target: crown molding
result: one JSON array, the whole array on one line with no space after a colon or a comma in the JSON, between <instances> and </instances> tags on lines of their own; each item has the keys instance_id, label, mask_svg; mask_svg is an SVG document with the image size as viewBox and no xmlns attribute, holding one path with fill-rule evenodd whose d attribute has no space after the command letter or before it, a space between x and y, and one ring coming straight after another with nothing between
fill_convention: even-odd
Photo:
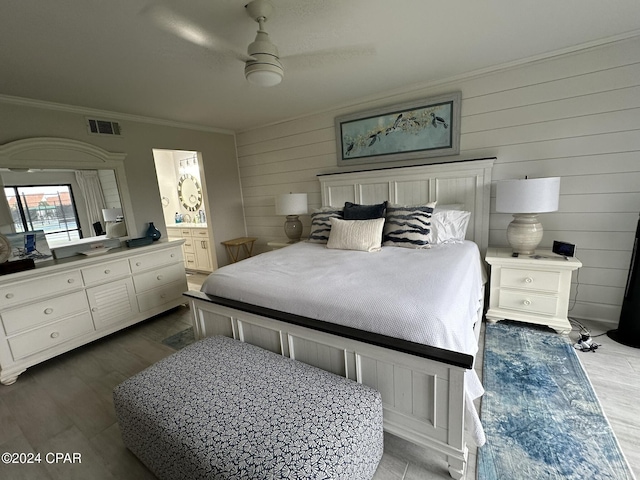
<instances>
[{"instance_id":1,"label":"crown molding","mask_svg":"<svg viewBox=\"0 0 640 480\"><path fill-rule=\"evenodd\" d=\"M0 94L0 103L57 111L82 115L90 115L112 120L118 120L157 125L216 133L234 135L235 131L194 124L186 123L150 117L109 111L59 103L21 97Z\"/></svg>"}]
</instances>

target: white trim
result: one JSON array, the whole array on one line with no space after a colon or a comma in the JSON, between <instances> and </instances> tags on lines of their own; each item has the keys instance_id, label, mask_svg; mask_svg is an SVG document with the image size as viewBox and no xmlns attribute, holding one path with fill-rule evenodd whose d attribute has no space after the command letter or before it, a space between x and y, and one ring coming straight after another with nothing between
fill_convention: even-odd
<instances>
[{"instance_id":1,"label":"white trim","mask_svg":"<svg viewBox=\"0 0 640 480\"><path fill-rule=\"evenodd\" d=\"M0 103L44 109L76 114L102 117L106 117L113 120L128 121L140 123L160 125L164 126L224 134L234 135L235 131L212 127L175 121L143 116L97 109L87 107L77 106L21 97L0 94ZM114 136L116 139L121 137Z\"/></svg>"}]
</instances>

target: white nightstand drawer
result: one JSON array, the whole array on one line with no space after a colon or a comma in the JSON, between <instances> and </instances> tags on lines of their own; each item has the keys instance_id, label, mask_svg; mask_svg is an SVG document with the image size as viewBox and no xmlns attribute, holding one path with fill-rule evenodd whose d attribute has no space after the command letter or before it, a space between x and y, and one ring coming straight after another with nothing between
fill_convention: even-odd
<instances>
[{"instance_id":1,"label":"white nightstand drawer","mask_svg":"<svg viewBox=\"0 0 640 480\"><path fill-rule=\"evenodd\" d=\"M138 306L140 311L142 312L169 302L181 297L186 290L186 286L184 281L181 281L160 287L144 293L138 296Z\"/></svg>"},{"instance_id":2,"label":"white nightstand drawer","mask_svg":"<svg viewBox=\"0 0 640 480\"><path fill-rule=\"evenodd\" d=\"M134 282L136 293L140 293L171 283L185 279L185 268L183 262L140 274L134 275Z\"/></svg>"},{"instance_id":3,"label":"white nightstand drawer","mask_svg":"<svg viewBox=\"0 0 640 480\"><path fill-rule=\"evenodd\" d=\"M88 302L84 290L28 305L3 312L1 316L6 334L9 335L35 326L44 323L51 322L63 317L67 317L72 314L89 310Z\"/></svg>"},{"instance_id":4,"label":"white nightstand drawer","mask_svg":"<svg viewBox=\"0 0 640 480\"><path fill-rule=\"evenodd\" d=\"M556 315L558 307L558 297L554 296L539 295L522 292L500 290L499 297L498 307L504 309L547 315Z\"/></svg>"},{"instance_id":5,"label":"white nightstand drawer","mask_svg":"<svg viewBox=\"0 0 640 480\"><path fill-rule=\"evenodd\" d=\"M85 285L91 285L125 276L130 274L129 263L126 259L110 262L82 269L82 275L84 279Z\"/></svg>"},{"instance_id":6,"label":"white nightstand drawer","mask_svg":"<svg viewBox=\"0 0 640 480\"><path fill-rule=\"evenodd\" d=\"M179 246L148 254L139 255L130 259L131 271L134 273L151 269L155 267L167 265L183 261L181 250ZM191 240L187 240L187 242L191 242Z\"/></svg>"},{"instance_id":7,"label":"white nightstand drawer","mask_svg":"<svg viewBox=\"0 0 640 480\"><path fill-rule=\"evenodd\" d=\"M86 312L37 329L8 339L13 358L17 360L42 351L60 344L75 337L94 331L94 326L89 312Z\"/></svg>"},{"instance_id":8,"label":"white nightstand drawer","mask_svg":"<svg viewBox=\"0 0 640 480\"><path fill-rule=\"evenodd\" d=\"M553 292L558 292L560 284L561 272L553 271L543 271L519 269L502 267L500 277L500 287L526 289Z\"/></svg>"},{"instance_id":9,"label":"white nightstand drawer","mask_svg":"<svg viewBox=\"0 0 640 480\"><path fill-rule=\"evenodd\" d=\"M74 270L64 273L44 276L39 279L33 279L20 282L16 282L0 288L0 305L2 309L14 305L22 304L28 301L32 301L36 295L39 298L62 293L83 287L81 274L79 270Z\"/></svg>"}]
</instances>

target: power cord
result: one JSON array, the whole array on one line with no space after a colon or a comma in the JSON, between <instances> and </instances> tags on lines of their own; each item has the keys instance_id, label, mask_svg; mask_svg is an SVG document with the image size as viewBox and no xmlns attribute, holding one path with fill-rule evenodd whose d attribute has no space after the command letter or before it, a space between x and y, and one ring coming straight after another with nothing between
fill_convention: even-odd
<instances>
[{"instance_id":1,"label":"power cord","mask_svg":"<svg viewBox=\"0 0 640 480\"><path fill-rule=\"evenodd\" d=\"M574 348L583 352L588 351L595 352L601 345L594 342L590 332L583 324L579 322L574 318L568 317L571 324L580 329L579 338L578 342L574 344ZM605 335L601 334L597 336Z\"/></svg>"}]
</instances>

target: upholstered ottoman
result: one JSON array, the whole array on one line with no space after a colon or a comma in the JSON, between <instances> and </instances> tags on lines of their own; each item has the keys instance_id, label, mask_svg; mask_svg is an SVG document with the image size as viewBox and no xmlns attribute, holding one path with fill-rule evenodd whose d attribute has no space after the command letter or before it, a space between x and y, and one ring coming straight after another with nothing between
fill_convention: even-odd
<instances>
[{"instance_id":1,"label":"upholstered ottoman","mask_svg":"<svg viewBox=\"0 0 640 480\"><path fill-rule=\"evenodd\" d=\"M383 451L383 417L381 396L376 390L308 365L226 337L209 337L181 350L125 381L114 390L114 403L124 443L159 479L350 479L369 479L373 477Z\"/></svg>"}]
</instances>

